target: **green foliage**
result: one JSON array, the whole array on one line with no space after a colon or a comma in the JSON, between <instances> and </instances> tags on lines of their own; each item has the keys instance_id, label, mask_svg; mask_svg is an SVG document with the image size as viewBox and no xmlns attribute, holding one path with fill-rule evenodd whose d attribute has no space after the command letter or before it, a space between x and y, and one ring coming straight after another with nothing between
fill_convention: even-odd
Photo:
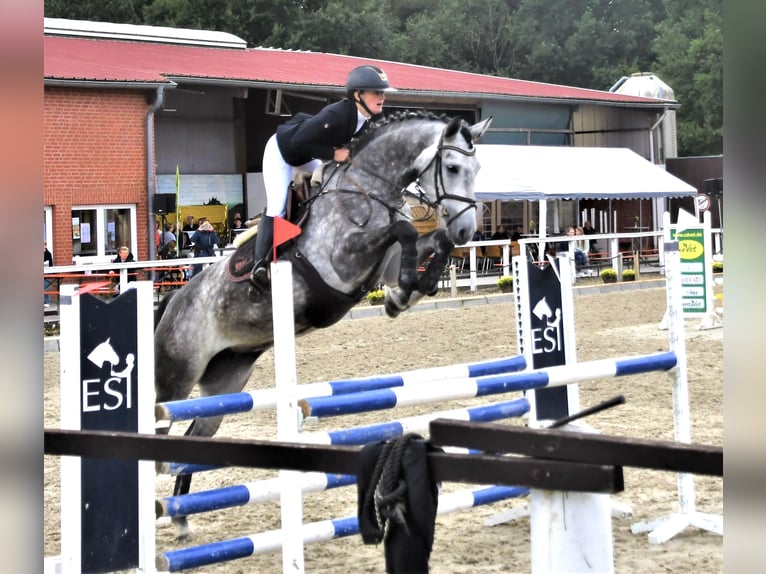
<instances>
[{"instance_id":1,"label":"green foliage","mask_svg":"<svg viewBox=\"0 0 766 574\"><path fill-rule=\"evenodd\" d=\"M600 273L600 277L604 283L612 283L616 282L617 278L617 272L612 268L605 268Z\"/></svg>"},{"instance_id":2,"label":"green foliage","mask_svg":"<svg viewBox=\"0 0 766 574\"><path fill-rule=\"evenodd\" d=\"M624 269L622 273L622 277L623 281L631 281L635 280L635 273L633 269Z\"/></svg>"},{"instance_id":3,"label":"green foliage","mask_svg":"<svg viewBox=\"0 0 766 574\"><path fill-rule=\"evenodd\" d=\"M513 276L501 276L496 282L496 286L501 289L508 289L513 287Z\"/></svg>"},{"instance_id":4,"label":"green foliage","mask_svg":"<svg viewBox=\"0 0 766 574\"><path fill-rule=\"evenodd\" d=\"M714 261L712 264L712 269L713 273L722 273L724 269L723 261Z\"/></svg>"},{"instance_id":5,"label":"green foliage","mask_svg":"<svg viewBox=\"0 0 766 574\"><path fill-rule=\"evenodd\" d=\"M371 304L381 304L385 297L385 290L379 289L368 292L367 297L366 295L367 301Z\"/></svg>"}]
</instances>

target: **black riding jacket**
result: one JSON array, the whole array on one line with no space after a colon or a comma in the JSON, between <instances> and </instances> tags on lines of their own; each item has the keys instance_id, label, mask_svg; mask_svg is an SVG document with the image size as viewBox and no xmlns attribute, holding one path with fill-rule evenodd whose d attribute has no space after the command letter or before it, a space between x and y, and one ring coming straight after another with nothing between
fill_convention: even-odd
<instances>
[{"instance_id":1,"label":"black riding jacket","mask_svg":"<svg viewBox=\"0 0 766 574\"><path fill-rule=\"evenodd\" d=\"M313 116L303 113L298 113L291 119L277 128L276 134L278 146L283 157L288 164L295 166L303 165L313 159L332 160L334 156L334 149L347 145L355 134L358 116L357 107L353 101L347 98L328 105ZM368 123L365 123L359 133L363 132Z\"/></svg>"}]
</instances>

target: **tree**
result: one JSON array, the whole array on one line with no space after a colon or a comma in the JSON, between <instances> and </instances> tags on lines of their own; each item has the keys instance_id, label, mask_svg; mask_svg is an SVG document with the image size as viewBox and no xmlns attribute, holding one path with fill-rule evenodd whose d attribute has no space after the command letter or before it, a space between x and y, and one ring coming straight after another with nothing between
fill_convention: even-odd
<instances>
[{"instance_id":1,"label":"tree","mask_svg":"<svg viewBox=\"0 0 766 574\"><path fill-rule=\"evenodd\" d=\"M142 20L140 10L144 2L140 0L44 0L44 13L46 17L64 18L69 19L121 23L141 24Z\"/></svg>"},{"instance_id":2,"label":"tree","mask_svg":"<svg viewBox=\"0 0 766 574\"><path fill-rule=\"evenodd\" d=\"M722 154L723 106L723 51L722 28L723 17L721 0L666 0L667 18L657 25L658 37L653 46L657 54L656 73L674 89L675 95L681 106L677 114L677 124L679 155L684 156Z\"/></svg>"}]
</instances>

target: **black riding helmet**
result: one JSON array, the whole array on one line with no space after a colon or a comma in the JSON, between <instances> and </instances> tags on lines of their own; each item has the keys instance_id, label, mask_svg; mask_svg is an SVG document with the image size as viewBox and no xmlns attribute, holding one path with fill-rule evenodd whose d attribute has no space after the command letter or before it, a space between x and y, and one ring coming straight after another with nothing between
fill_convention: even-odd
<instances>
[{"instance_id":1,"label":"black riding helmet","mask_svg":"<svg viewBox=\"0 0 766 574\"><path fill-rule=\"evenodd\" d=\"M359 104L370 114L370 118L374 115L362 99L354 96L355 91L396 91L395 88L391 88L386 75L380 68L370 65L363 65L355 68L348 74L346 82L346 89L347 97Z\"/></svg>"},{"instance_id":2,"label":"black riding helmet","mask_svg":"<svg viewBox=\"0 0 766 574\"><path fill-rule=\"evenodd\" d=\"M346 92L349 97L353 96L353 92L365 90L372 91L396 91L395 88L391 88L386 75L380 68L370 65L363 65L355 68L348 74L346 82Z\"/></svg>"}]
</instances>

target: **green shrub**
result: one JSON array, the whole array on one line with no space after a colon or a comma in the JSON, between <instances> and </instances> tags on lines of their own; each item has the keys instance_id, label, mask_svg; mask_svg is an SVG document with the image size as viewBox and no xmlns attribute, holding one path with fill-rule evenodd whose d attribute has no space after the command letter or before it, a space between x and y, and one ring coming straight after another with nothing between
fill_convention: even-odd
<instances>
[{"instance_id":1,"label":"green shrub","mask_svg":"<svg viewBox=\"0 0 766 574\"><path fill-rule=\"evenodd\" d=\"M617 279L617 271L611 268L605 268L600 273L600 277L604 283L615 283Z\"/></svg>"},{"instance_id":2,"label":"green shrub","mask_svg":"<svg viewBox=\"0 0 766 574\"><path fill-rule=\"evenodd\" d=\"M383 302L385 295L385 291L382 289L378 289L369 292L366 297L368 302L373 305L380 304Z\"/></svg>"},{"instance_id":3,"label":"green shrub","mask_svg":"<svg viewBox=\"0 0 766 574\"><path fill-rule=\"evenodd\" d=\"M622 273L622 277L623 281L631 281L635 280L635 273L633 269L624 269Z\"/></svg>"},{"instance_id":4,"label":"green shrub","mask_svg":"<svg viewBox=\"0 0 766 574\"><path fill-rule=\"evenodd\" d=\"M723 262L721 261L715 261L712 263L712 267L713 273L722 273L723 271Z\"/></svg>"},{"instance_id":5,"label":"green shrub","mask_svg":"<svg viewBox=\"0 0 766 574\"><path fill-rule=\"evenodd\" d=\"M506 291L513 289L513 276L501 276L496 282L496 286L500 289Z\"/></svg>"}]
</instances>

